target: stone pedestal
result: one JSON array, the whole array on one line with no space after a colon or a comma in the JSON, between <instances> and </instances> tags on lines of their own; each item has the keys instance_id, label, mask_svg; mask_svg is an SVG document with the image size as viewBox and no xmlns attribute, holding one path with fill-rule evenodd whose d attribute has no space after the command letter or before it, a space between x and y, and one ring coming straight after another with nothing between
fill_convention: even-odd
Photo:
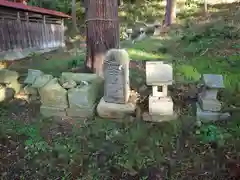
<instances>
[{"instance_id":1,"label":"stone pedestal","mask_svg":"<svg viewBox=\"0 0 240 180\"><path fill-rule=\"evenodd\" d=\"M222 113L221 111L222 107L222 103L217 99L218 90L224 88L223 79L222 75L210 74L205 74L202 76L202 80L205 85L205 89L203 91L199 96L197 106L197 113L196 111L197 120L200 120L204 122L215 121L225 119L229 117L231 115L228 113Z\"/></svg>"},{"instance_id":2,"label":"stone pedestal","mask_svg":"<svg viewBox=\"0 0 240 180\"><path fill-rule=\"evenodd\" d=\"M127 116L128 115L130 115L135 112L136 106L136 104L131 102L125 103L126 104L109 103L107 102L102 98L99 103L97 107L97 111L99 116L103 118L117 119L121 119Z\"/></svg>"},{"instance_id":3,"label":"stone pedestal","mask_svg":"<svg viewBox=\"0 0 240 180\"><path fill-rule=\"evenodd\" d=\"M202 110L201 106L197 103L196 106L197 107L196 116L198 121L207 122L215 121L220 120L224 120L230 117L230 114L228 113L215 112L211 111L206 111Z\"/></svg>"},{"instance_id":4,"label":"stone pedestal","mask_svg":"<svg viewBox=\"0 0 240 180\"><path fill-rule=\"evenodd\" d=\"M173 109L173 103L171 97L162 97L150 96L149 99L149 114L152 115L172 115L174 114Z\"/></svg>"}]
</instances>

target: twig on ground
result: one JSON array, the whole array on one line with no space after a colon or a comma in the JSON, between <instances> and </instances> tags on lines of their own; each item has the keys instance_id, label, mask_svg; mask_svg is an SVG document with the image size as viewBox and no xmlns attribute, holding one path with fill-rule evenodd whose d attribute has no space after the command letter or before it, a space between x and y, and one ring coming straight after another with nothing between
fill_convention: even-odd
<instances>
[{"instance_id":1,"label":"twig on ground","mask_svg":"<svg viewBox=\"0 0 240 180\"><path fill-rule=\"evenodd\" d=\"M207 53L209 49L207 48L205 51L200 54L200 56L202 56Z\"/></svg>"}]
</instances>

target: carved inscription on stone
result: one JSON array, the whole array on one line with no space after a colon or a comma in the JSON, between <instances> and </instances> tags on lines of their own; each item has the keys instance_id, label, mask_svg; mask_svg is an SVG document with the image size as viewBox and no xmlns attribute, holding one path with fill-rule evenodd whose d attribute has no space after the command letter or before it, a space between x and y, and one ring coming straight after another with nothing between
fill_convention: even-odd
<instances>
[{"instance_id":1,"label":"carved inscription on stone","mask_svg":"<svg viewBox=\"0 0 240 180\"><path fill-rule=\"evenodd\" d=\"M128 54L125 50L119 49L112 49L107 53L106 58L104 64L104 77L105 81L104 86L104 97L103 97L105 102L122 104L127 102L129 97L129 58Z\"/></svg>"}]
</instances>

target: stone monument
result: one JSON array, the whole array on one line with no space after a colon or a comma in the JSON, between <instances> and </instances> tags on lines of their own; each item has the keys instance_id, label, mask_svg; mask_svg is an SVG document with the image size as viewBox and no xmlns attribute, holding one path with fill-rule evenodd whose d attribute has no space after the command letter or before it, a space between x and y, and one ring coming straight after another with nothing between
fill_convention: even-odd
<instances>
[{"instance_id":1,"label":"stone monument","mask_svg":"<svg viewBox=\"0 0 240 180\"><path fill-rule=\"evenodd\" d=\"M214 121L227 118L231 115L228 113L221 113L222 105L222 104L217 98L218 90L224 88L223 77L222 75L214 74L205 74L202 76L202 80L205 86L204 90L199 94L197 106L197 111L196 116L197 114L197 120L206 121Z\"/></svg>"},{"instance_id":2,"label":"stone monument","mask_svg":"<svg viewBox=\"0 0 240 180\"><path fill-rule=\"evenodd\" d=\"M104 88L104 94L103 98L105 102L112 103L124 104L127 103L129 96L130 87L129 86L129 58L128 54L125 50L111 49L106 55L104 65L104 81L105 79Z\"/></svg>"},{"instance_id":3,"label":"stone monument","mask_svg":"<svg viewBox=\"0 0 240 180\"><path fill-rule=\"evenodd\" d=\"M123 49L112 49L107 52L105 57L104 66L104 95L97 107L97 111L100 117L107 118L123 118L126 114L134 112L135 108L136 102L129 102L130 93L129 80L129 56L127 52Z\"/></svg>"},{"instance_id":4,"label":"stone monument","mask_svg":"<svg viewBox=\"0 0 240 180\"><path fill-rule=\"evenodd\" d=\"M132 39L132 35L133 31L132 29L128 29L126 30L127 36L127 40L131 40Z\"/></svg>"},{"instance_id":5,"label":"stone monument","mask_svg":"<svg viewBox=\"0 0 240 180\"><path fill-rule=\"evenodd\" d=\"M146 32L145 28L140 28L140 32L139 36L134 40L137 41L141 41L146 38L147 34L146 36Z\"/></svg>"},{"instance_id":6,"label":"stone monument","mask_svg":"<svg viewBox=\"0 0 240 180\"><path fill-rule=\"evenodd\" d=\"M161 33L161 23L159 21L155 21L154 26L154 31L153 36L159 36Z\"/></svg>"},{"instance_id":7,"label":"stone monument","mask_svg":"<svg viewBox=\"0 0 240 180\"><path fill-rule=\"evenodd\" d=\"M143 119L147 121L160 121L171 120L175 118L175 115L173 109L173 102L171 98L168 94L168 85L172 85L173 79L172 66L169 64L165 64L164 62L158 61L150 61L146 63L146 81L147 85L152 86L152 93L149 97L149 114L143 114Z\"/></svg>"}]
</instances>

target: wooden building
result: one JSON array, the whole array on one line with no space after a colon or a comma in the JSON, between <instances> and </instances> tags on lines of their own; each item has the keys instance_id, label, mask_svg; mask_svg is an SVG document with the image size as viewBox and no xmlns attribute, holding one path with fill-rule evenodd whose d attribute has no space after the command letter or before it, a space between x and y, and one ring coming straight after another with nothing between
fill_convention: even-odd
<instances>
[{"instance_id":1,"label":"wooden building","mask_svg":"<svg viewBox=\"0 0 240 180\"><path fill-rule=\"evenodd\" d=\"M63 20L66 18L70 18L70 16L61 12L59 12L42 8L25 5L25 3L17 2L13 2L4 0L0 0L0 60L11 60L20 59L28 55L33 52L55 49L61 47L65 46L64 39L64 25Z\"/></svg>"}]
</instances>

